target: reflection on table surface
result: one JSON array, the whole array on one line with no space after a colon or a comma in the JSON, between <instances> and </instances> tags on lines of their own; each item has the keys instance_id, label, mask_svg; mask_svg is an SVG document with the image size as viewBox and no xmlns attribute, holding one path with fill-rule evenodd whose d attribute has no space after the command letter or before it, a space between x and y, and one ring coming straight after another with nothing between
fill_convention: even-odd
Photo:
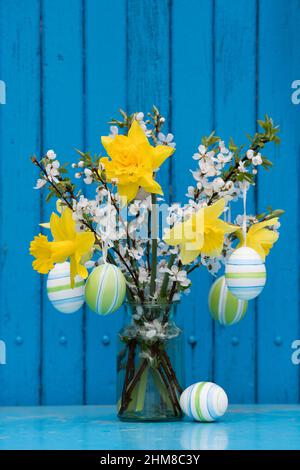
<instances>
[{"instance_id":1,"label":"reflection on table surface","mask_svg":"<svg viewBox=\"0 0 300 470\"><path fill-rule=\"evenodd\" d=\"M300 449L300 405L235 405L230 407L227 413L221 421L213 423L199 423L186 419L180 422L158 423L129 423L121 422L116 418L114 406L89 406L0 408L0 449L100 449L189 450L264 449Z\"/></svg>"}]
</instances>

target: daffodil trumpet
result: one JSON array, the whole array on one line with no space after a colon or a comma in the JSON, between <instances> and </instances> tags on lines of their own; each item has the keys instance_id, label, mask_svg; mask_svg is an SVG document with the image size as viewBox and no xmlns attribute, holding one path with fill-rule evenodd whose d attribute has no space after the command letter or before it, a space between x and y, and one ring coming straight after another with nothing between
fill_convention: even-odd
<instances>
[{"instance_id":1,"label":"daffodil trumpet","mask_svg":"<svg viewBox=\"0 0 300 470\"><path fill-rule=\"evenodd\" d=\"M78 273L83 279L87 278L88 272L82 261L91 251L95 242L95 235L90 231L77 231L75 222L72 216L72 212L67 206L62 211L60 218L57 214L52 213L50 220L50 229L53 237L53 241L49 241L47 236L40 234L34 238L30 245L30 254L36 258L32 264L34 269L41 274L47 274L53 268L55 263L61 263L69 259L70 261L70 271L71 287L74 287L75 277Z\"/></svg>"}]
</instances>

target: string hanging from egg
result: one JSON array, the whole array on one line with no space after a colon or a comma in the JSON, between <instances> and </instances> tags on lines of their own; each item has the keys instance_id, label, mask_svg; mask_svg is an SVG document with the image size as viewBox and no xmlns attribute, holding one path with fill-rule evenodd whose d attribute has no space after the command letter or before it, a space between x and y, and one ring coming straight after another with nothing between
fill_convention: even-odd
<instances>
[{"instance_id":1,"label":"string hanging from egg","mask_svg":"<svg viewBox=\"0 0 300 470\"><path fill-rule=\"evenodd\" d=\"M228 289L234 296L241 300L251 300L258 296L264 288L266 281L266 269L263 261L257 252L251 248L247 246L247 191L250 184L246 182L242 182L243 200L243 213L242 228L243 246L235 250L228 259L225 269L225 278Z\"/></svg>"}]
</instances>

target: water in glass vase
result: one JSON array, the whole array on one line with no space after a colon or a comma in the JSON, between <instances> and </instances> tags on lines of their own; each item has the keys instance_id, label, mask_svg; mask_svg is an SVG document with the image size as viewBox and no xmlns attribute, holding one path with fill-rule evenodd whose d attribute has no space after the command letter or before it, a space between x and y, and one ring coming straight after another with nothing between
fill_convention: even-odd
<instances>
[{"instance_id":1,"label":"water in glass vase","mask_svg":"<svg viewBox=\"0 0 300 470\"><path fill-rule=\"evenodd\" d=\"M182 331L175 325L174 318L176 304L157 304L146 303L142 304L128 304L127 308L130 315L130 323L119 332L119 349L117 363L117 399L118 416L121 420L132 421L161 421L180 420L183 416L179 402L179 398L182 391L184 374L183 339Z\"/></svg>"}]
</instances>

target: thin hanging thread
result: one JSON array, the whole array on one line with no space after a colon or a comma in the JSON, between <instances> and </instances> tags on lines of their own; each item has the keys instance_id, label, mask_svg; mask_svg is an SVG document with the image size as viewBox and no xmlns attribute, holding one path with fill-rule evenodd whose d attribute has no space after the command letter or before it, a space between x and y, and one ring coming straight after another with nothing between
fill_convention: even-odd
<instances>
[{"instance_id":1,"label":"thin hanging thread","mask_svg":"<svg viewBox=\"0 0 300 470\"><path fill-rule=\"evenodd\" d=\"M107 224L105 230L106 234L103 245L102 252L103 260L105 265L107 262L108 244L108 239L107 232L108 228L110 225L111 207L111 196L109 190L108 192L108 196L107 215Z\"/></svg>"},{"instance_id":2,"label":"thin hanging thread","mask_svg":"<svg viewBox=\"0 0 300 470\"><path fill-rule=\"evenodd\" d=\"M244 209L243 218L243 223L242 227L244 242L244 246L246 246L247 227L247 209L246 205L247 201L247 186L244 182L243 187L243 211Z\"/></svg>"}]
</instances>

